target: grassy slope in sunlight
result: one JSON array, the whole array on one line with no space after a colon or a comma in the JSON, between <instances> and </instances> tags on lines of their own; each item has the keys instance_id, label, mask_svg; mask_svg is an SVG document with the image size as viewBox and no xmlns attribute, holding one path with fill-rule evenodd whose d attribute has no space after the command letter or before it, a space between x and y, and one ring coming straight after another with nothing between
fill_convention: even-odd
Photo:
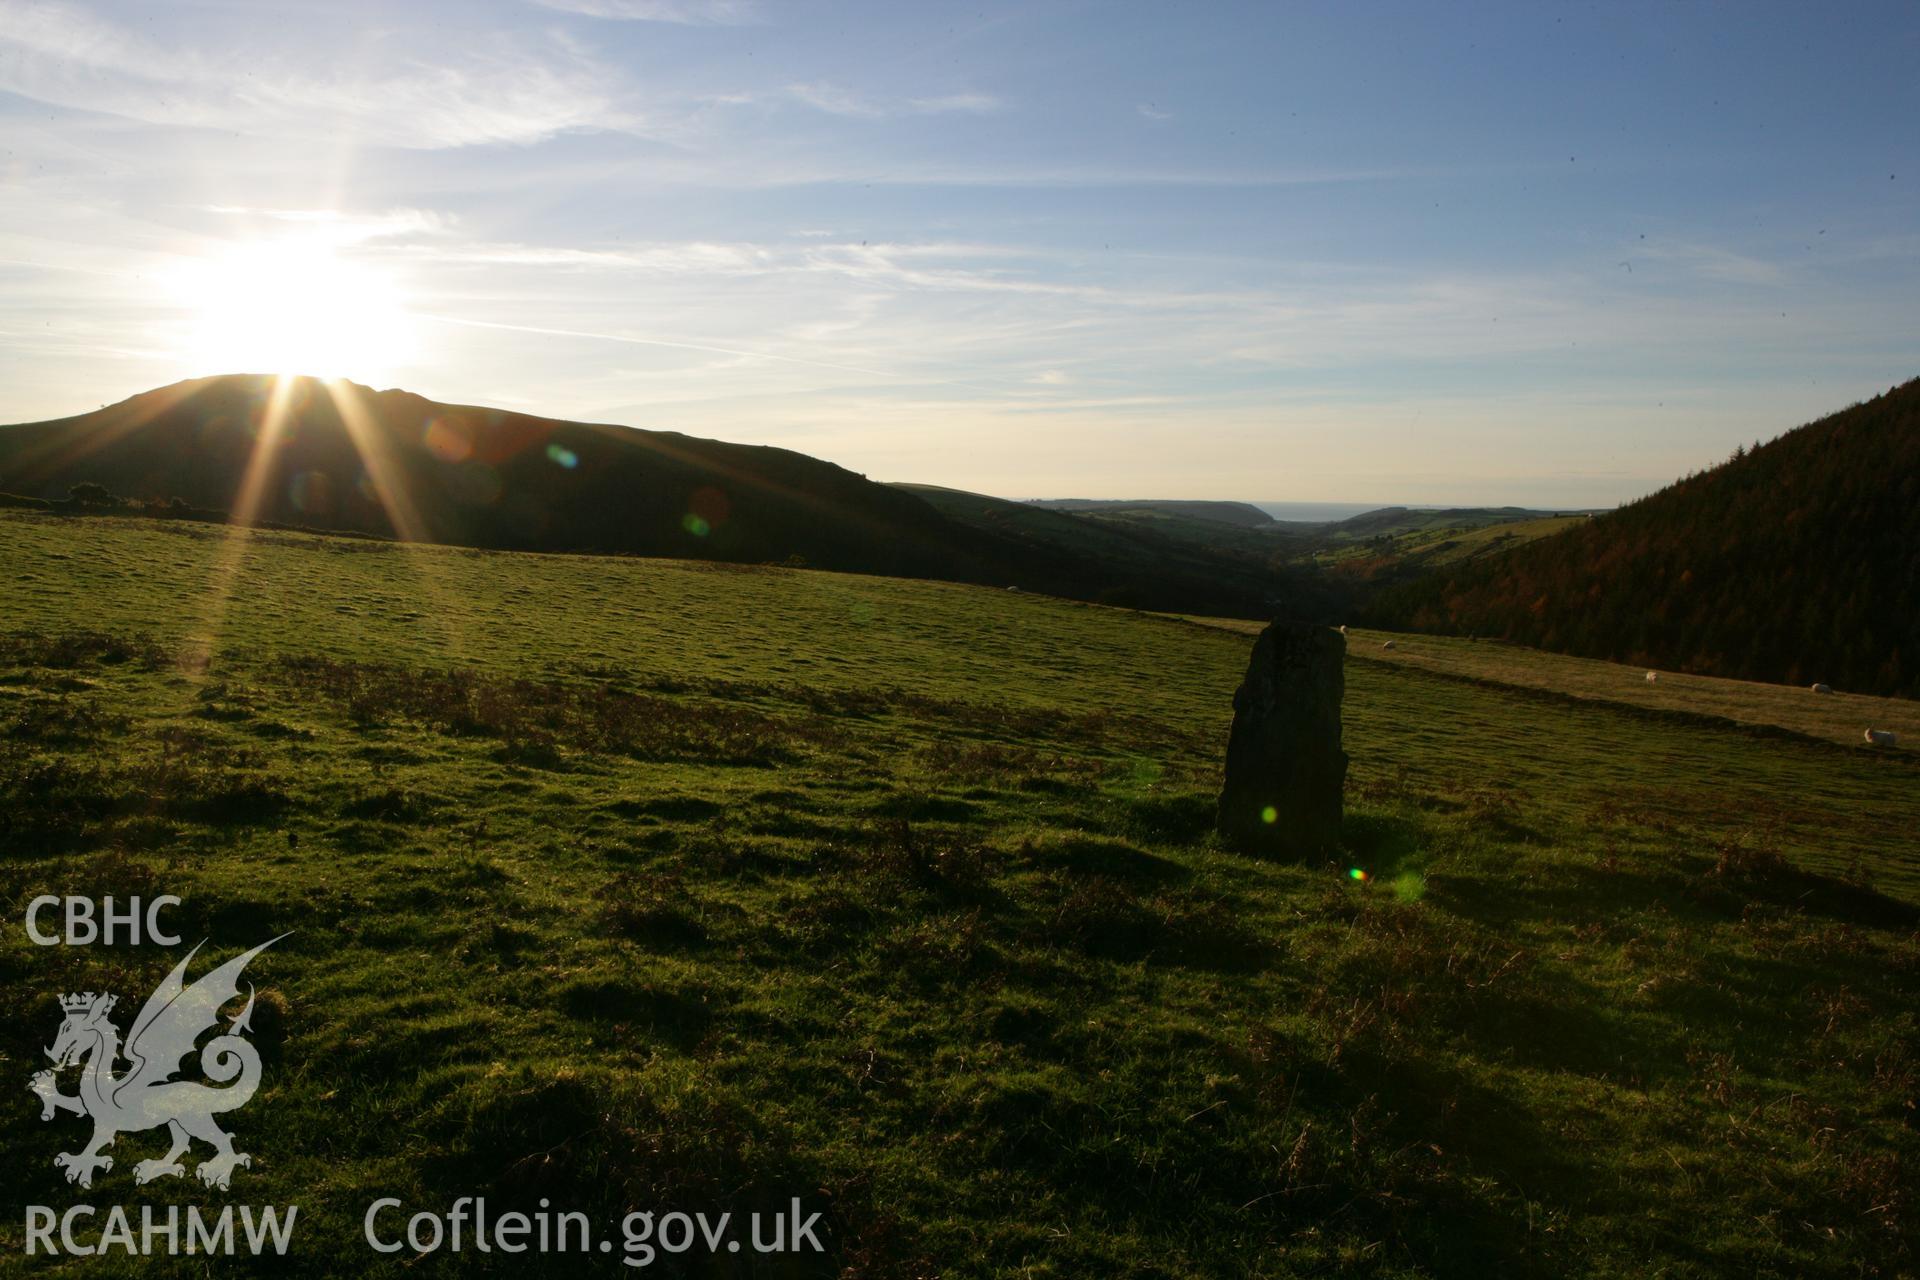
<instances>
[{"instance_id":1,"label":"grassy slope in sunlight","mask_svg":"<svg viewBox=\"0 0 1920 1280\"><path fill-rule=\"evenodd\" d=\"M1653 683L1646 680L1646 668L1558 654L1499 641L1349 628L1350 653L1357 658L1428 671L1456 678L1706 720L1727 720L1762 729L1772 728L1849 747L1862 747L1865 728L1895 730L1903 744L1920 743L1920 702L1848 693L1816 694L1808 688L1663 671ZM1262 624L1233 619L1191 618L1194 623L1249 635L1257 634ZM1393 650L1381 647L1391 639Z\"/></svg>"},{"instance_id":2,"label":"grassy slope in sunlight","mask_svg":"<svg viewBox=\"0 0 1920 1280\"><path fill-rule=\"evenodd\" d=\"M223 956L288 928L298 932L257 961L266 1085L230 1125L255 1160L225 1197L190 1184L134 1188L127 1169L159 1144L129 1135L91 1201L300 1203L293 1271L317 1275L379 1270L359 1239L360 1213L379 1194L434 1208L480 1193L498 1210L542 1197L610 1222L625 1207L744 1210L801 1196L832 1225L832 1256L800 1274L1256 1275L1895 1274L1911 1269L1920 879L1911 753L1884 754L1498 687L1401 662L1348 662L1349 856L1372 877L1242 860L1211 845L1211 802L1247 637L1180 621L947 584L658 561L530 556L0 513L0 908L14 921L37 892L180 893L185 934ZM0 933L0 1077L16 1078L3 1180L11 1203L72 1203L50 1160L84 1132L72 1117L43 1126L24 1084L57 1022L56 991L108 987L134 1002L179 958L165 949L31 948L17 926ZM442 1274L488 1261L444 1253L391 1273ZM18 1257L19 1217L0 1222L0 1249Z\"/></svg>"}]
</instances>

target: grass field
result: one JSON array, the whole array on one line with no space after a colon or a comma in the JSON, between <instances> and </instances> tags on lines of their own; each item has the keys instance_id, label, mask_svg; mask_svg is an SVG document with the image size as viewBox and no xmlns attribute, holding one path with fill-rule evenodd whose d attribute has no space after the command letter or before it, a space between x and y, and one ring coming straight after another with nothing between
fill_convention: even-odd
<instances>
[{"instance_id":1,"label":"grass field","mask_svg":"<svg viewBox=\"0 0 1920 1280\"><path fill-rule=\"evenodd\" d=\"M1509 644L1454 637L1392 633L1350 628L1349 647L1354 657L1472 680L1664 713L1729 721L1762 728L1774 728L1863 750L1865 728L1896 730L1904 750L1920 742L1920 705L1908 700L1843 693L1816 695L1806 687L1776 685L1665 671L1648 683L1645 668L1556 654ZM1233 619L1193 618L1193 623L1256 635L1262 624ZM1393 650L1381 647L1391 639Z\"/></svg>"},{"instance_id":2,"label":"grass field","mask_svg":"<svg viewBox=\"0 0 1920 1280\"><path fill-rule=\"evenodd\" d=\"M1842 1276L1911 1274L1920 1076L1920 771L1913 758L1747 727L1586 693L1594 664L1423 639L1391 662L1361 637L1348 664L1349 850L1327 867L1254 863L1213 846L1210 809L1247 636L1188 622L971 587L709 564L508 554L0 512L0 897L15 922L35 893L179 893L183 934L222 957L293 929L255 964L266 1083L230 1126L255 1160L223 1195L188 1181L135 1188L127 1169L164 1144L129 1135L91 1193L67 1187L51 1163L85 1133L74 1117L43 1125L26 1085L59 1021L58 992L107 988L136 1003L179 958L167 948L38 948L5 929L0 1080L15 1079L2 1184L9 1204L299 1203L295 1249L271 1274L626 1273L614 1259L371 1255L359 1221L378 1195L437 1210L480 1193L499 1211L547 1199L609 1223L629 1208L737 1211L803 1200L830 1228L825 1257L660 1259L663 1274L914 1276ZM21 1215L7 1214L0 1243L18 1266ZM206 1274L184 1257L154 1272Z\"/></svg>"},{"instance_id":3,"label":"grass field","mask_svg":"<svg viewBox=\"0 0 1920 1280\"><path fill-rule=\"evenodd\" d=\"M1522 520L1509 520L1469 527L1436 523L1446 517L1442 514L1411 512L1405 527L1390 528L1374 535L1352 535L1348 540L1336 540L1316 549L1315 558L1325 564L1352 567L1366 561L1401 570L1427 569L1462 563L1510 549L1583 523L1586 515L1554 515Z\"/></svg>"}]
</instances>

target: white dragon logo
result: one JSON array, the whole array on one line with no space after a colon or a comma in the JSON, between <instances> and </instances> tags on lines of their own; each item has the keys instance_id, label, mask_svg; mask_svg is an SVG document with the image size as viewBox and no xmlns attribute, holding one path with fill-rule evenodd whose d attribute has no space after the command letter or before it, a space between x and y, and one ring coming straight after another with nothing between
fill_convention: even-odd
<instances>
[{"instance_id":1,"label":"white dragon logo","mask_svg":"<svg viewBox=\"0 0 1920 1280\"><path fill-rule=\"evenodd\" d=\"M164 1157L137 1162L134 1172L137 1184L186 1173L179 1159L195 1137L213 1146L217 1153L199 1164L195 1173L207 1186L228 1189L234 1168L252 1164L215 1122L214 1115L239 1109L256 1094L262 1069L258 1052L241 1034L249 1031L255 996L249 984L247 1005L230 1023L227 1032L209 1040L200 1053L201 1070L217 1086L173 1079L201 1036L217 1024L220 1007L238 996L238 978L248 962L281 938L275 938L231 960L188 986L182 978L199 945L182 960L151 995L129 1029L124 1047L109 1015L119 998L106 992L62 996L65 1018L48 1056L55 1065L34 1075L29 1089L42 1100L43 1121L64 1110L93 1118L95 1134L83 1151L58 1154L54 1161L69 1181L88 1188L96 1172L110 1171L114 1161L100 1152L121 1134L167 1126L173 1144ZM85 1059L77 1096L58 1093L57 1072ZM116 1077L113 1065L123 1056L130 1068Z\"/></svg>"}]
</instances>

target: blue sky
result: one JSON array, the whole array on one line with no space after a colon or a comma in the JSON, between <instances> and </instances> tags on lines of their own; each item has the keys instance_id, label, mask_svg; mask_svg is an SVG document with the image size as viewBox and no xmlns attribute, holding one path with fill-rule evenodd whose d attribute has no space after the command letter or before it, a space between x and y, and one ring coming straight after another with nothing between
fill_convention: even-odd
<instances>
[{"instance_id":1,"label":"blue sky","mask_svg":"<svg viewBox=\"0 0 1920 1280\"><path fill-rule=\"evenodd\" d=\"M1430 5L809 4L756 0L571 0L486 4L219 3L115 6L0 0L0 421L62 416L174 379L266 362L455 400L783 445L868 473L1003 494L1608 505L1920 372L1920 9L1912 5Z\"/></svg>"}]
</instances>

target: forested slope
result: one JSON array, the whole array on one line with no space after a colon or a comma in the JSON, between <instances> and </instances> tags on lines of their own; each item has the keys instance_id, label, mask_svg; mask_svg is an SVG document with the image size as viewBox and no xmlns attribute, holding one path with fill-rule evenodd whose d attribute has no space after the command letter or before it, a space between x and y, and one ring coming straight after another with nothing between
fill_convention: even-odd
<instances>
[{"instance_id":1,"label":"forested slope","mask_svg":"<svg viewBox=\"0 0 1920 1280\"><path fill-rule=\"evenodd\" d=\"M1920 695L1920 379L1752 448L1631 505L1496 558L1447 569L1381 594L1367 613L1377 624L1491 636L1570 653L1741 678L1791 682L1822 681L1857 692Z\"/></svg>"}]
</instances>

